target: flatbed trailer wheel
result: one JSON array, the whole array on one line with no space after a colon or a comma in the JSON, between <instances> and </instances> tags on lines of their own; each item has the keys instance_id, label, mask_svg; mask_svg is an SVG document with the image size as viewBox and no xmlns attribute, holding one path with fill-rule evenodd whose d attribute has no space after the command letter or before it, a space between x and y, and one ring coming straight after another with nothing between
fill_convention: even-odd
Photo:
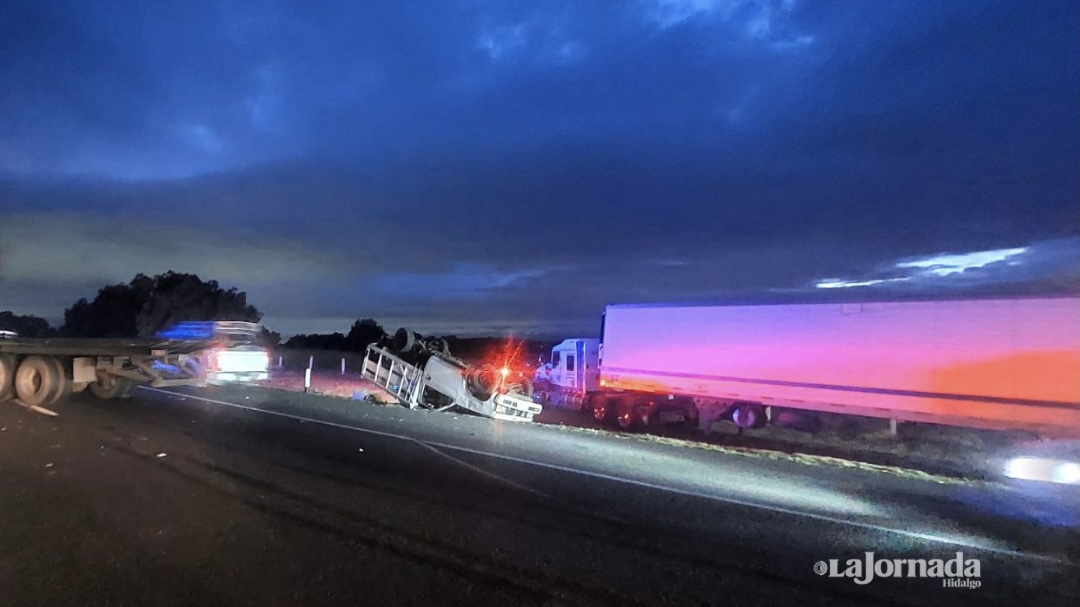
<instances>
[{"instance_id":1,"label":"flatbed trailer wheel","mask_svg":"<svg viewBox=\"0 0 1080 607\"><path fill-rule=\"evenodd\" d=\"M105 400L117 398L131 398L137 383L127 378L108 375L100 375L97 382L91 383L89 387L91 392L97 397Z\"/></svg>"},{"instance_id":2,"label":"flatbed trailer wheel","mask_svg":"<svg viewBox=\"0 0 1080 607\"><path fill-rule=\"evenodd\" d=\"M59 380L59 385L51 398L45 405L53 405L64 397L73 393L73 382L69 370L71 367L70 362L65 358L55 357L46 357L56 369Z\"/></svg>"},{"instance_id":3,"label":"flatbed trailer wheel","mask_svg":"<svg viewBox=\"0 0 1080 607\"><path fill-rule=\"evenodd\" d=\"M15 357L8 354L0 355L0 402L5 402L14 398L15 394L14 379L17 367L17 361Z\"/></svg>"},{"instance_id":4,"label":"flatbed trailer wheel","mask_svg":"<svg viewBox=\"0 0 1080 607\"><path fill-rule=\"evenodd\" d=\"M15 391L20 401L27 406L41 406L55 402L64 391L64 376L61 364L53 357L27 356L19 365L15 375Z\"/></svg>"}]
</instances>

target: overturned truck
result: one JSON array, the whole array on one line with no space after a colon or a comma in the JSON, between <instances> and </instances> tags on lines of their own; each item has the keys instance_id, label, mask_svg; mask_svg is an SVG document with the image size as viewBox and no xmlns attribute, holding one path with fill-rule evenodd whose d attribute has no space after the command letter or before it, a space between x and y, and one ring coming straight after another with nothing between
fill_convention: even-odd
<instances>
[{"instance_id":1,"label":"overturned truck","mask_svg":"<svg viewBox=\"0 0 1080 607\"><path fill-rule=\"evenodd\" d=\"M512 381L502 370L489 366L473 367L451 355L446 341L440 338L427 338L403 328L397 331L393 337L367 347L361 375L395 397L400 403L410 408L427 408L441 411L459 409L495 419L510 421L531 421L543 408L532 400L531 383L527 381Z\"/></svg>"}]
</instances>

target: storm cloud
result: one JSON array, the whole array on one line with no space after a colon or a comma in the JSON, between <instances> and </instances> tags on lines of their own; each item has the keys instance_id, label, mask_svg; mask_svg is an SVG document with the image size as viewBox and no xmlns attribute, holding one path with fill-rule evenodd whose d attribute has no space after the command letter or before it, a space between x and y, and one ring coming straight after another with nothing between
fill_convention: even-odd
<instances>
[{"instance_id":1,"label":"storm cloud","mask_svg":"<svg viewBox=\"0 0 1080 607\"><path fill-rule=\"evenodd\" d=\"M14 2L0 16L0 157L0 308L58 318L64 306L106 284L168 269L196 273L248 291L270 327L286 333L342 330L357 316L458 334L595 332L603 304L627 301L707 300L819 291L822 282L870 282L906 275L896 265L941 256L1023 248L1027 254L1007 263L888 285L920 294L1052 292L1077 289L1080 243L1080 9L1071 2L815 3L792 1L495 2L462 0L403 4L318 2L148 3Z\"/></svg>"}]
</instances>

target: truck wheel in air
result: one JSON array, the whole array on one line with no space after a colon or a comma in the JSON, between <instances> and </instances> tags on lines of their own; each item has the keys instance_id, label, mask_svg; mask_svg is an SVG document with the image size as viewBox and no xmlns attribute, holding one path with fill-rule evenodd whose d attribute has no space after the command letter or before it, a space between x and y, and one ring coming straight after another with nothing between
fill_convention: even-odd
<instances>
[{"instance_id":1,"label":"truck wheel in air","mask_svg":"<svg viewBox=\"0 0 1080 607\"><path fill-rule=\"evenodd\" d=\"M51 357L35 356L27 356L19 365L14 378L15 390L20 401L27 406L41 406L52 403L64 390L64 380L62 369L57 361Z\"/></svg>"},{"instance_id":2,"label":"truck wheel in air","mask_svg":"<svg viewBox=\"0 0 1080 607\"><path fill-rule=\"evenodd\" d=\"M526 377L524 377L510 385L511 391L529 399L533 398L535 392L533 382Z\"/></svg>"},{"instance_id":3,"label":"truck wheel in air","mask_svg":"<svg viewBox=\"0 0 1080 607\"><path fill-rule=\"evenodd\" d=\"M761 405L744 403L736 405L732 412L732 420L734 424L740 428L747 429L752 429L764 427L767 421L764 409Z\"/></svg>"},{"instance_id":4,"label":"truck wheel in air","mask_svg":"<svg viewBox=\"0 0 1080 607\"><path fill-rule=\"evenodd\" d=\"M426 344L429 350L438 354L449 355L449 344L445 338L438 337L436 338L430 338Z\"/></svg>"},{"instance_id":5,"label":"truck wheel in air","mask_svg":"<svg viewBox=\"0 0 1080 607\"><path fill-rule=\"evenodd\" d=\"M14 398L15 394L14 379L17 367L17 362L14 356L8 355L0 355L0 402L5 402Z\"/></svg>"},{"instance_id":6,"label":"truck wheel in air","mask_svg":"<svg viewBox=\"0 0 1080 607\"><path fill-rule=\"evenodd\" d=\"M391 343L391 349L398 353L410 353L415 349L417 342L417 338L415 333L405 328L399 328L395 333Z\"/></svg>"},{"instance_id":7,"label":"truck wheel in air","mask_svg":"<svg viewBox=\"0 0 1080 607\"><path fill-rule=\"evenodd\" d=\"M468 373L466 380L466 386L470 394L478 400L485 401L491 398L498 386L499 380L499 375L493 367L485 366Z\"/></svg>"},{"instance_id":8,"label":"truck wheel in air","mask_svg":"<svg viewBox=\"0 0 1080 607\"><path fill-rule=\"evenodd\" d=\"M107 400L117 398L129 398L133 393L136 383L128 378L118 377L110 375L99 375L98 381L90 384L90 391L98 398Z\"/></svg>"}]
</instances>

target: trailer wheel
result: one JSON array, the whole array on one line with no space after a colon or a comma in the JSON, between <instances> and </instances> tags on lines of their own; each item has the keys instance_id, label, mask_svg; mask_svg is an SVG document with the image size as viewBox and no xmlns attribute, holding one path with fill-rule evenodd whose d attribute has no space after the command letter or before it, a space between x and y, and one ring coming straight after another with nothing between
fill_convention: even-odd
<instances>
[{"instance_id":1,"label":"trailer wheel","mask_svg":"<svg viewBox=\"0 0 1080 607\"><path fill-rule=\"evenodd\" d=\"M751 429L760 428L766 425L767 421L764 409L760 405L752 404L740 404L735 406L731 414L733 423L740 428L747 429Z\"/></svg>"},{"instance_id":2,"label":"trailer wheel","mask_svg":"<svg viewBox=\"0 0 1080 607\"><path fill-rule=\"evenodd\" d=\"M73 393L73 379L70 372L71 366L69 359L57 357L50 357L46 359L51 362L56 370L59 378L58 387L52 397L46 404L54 404L64 397Z\"/></svg>"},{"instance_id":3,"label":"trailer wheel","mask_svg":"<svg viewBox=\"0 0 1080 607\"><path fill-rule=\"evenodd\" d=\"M14 398L15 394L14 379L17 367L17 361L13 355L0 355L0 402L5 402Z\"/></svg>"},{"instance_id":4,"label":"trailer wheel","mask_svg":"<svg viewBox=\"0 0 1080 607\"><path fill-rule=\"evenodd\" d=\"M29 356L20 363L15 375L15 390L20 401L27 406L41 406L51 403L63 390L63 377L58 361L49 357L35 356Z\"/></svg>"},{"instance_id":5,"label":"trailer wheel","mask_svg":"<svg viewBox=\"0 0 1080 607\"><path fill-rule=\"evenodd\" d=\"M616 423L621 430L628 431L635 430L644 424L644 419L639 415L635 401L627 399L618 401L615 419Z\"/></svg>"},{"instance_id":6,"label":"trailer wheel","mask_svg":"<svg viewBox=\"0 0 1080 607\"><path fill-rule=\"evenodd\" d=\"M117 398L130 398L136 386L136 382L127 378L108 375L100 375L97 382L90 384L90 391L97 397L105 400Z\"/></svg>"}]
</instances>

